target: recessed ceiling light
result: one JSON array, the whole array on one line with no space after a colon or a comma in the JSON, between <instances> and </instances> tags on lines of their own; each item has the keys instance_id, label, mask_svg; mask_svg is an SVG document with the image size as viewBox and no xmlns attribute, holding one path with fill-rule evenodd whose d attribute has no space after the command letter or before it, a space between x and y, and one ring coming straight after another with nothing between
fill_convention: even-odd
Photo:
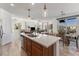
<instances>
[{"instance_id":1,"label":"recessed ceiling light","mask_svg":"<svg viewBox=\"0 0 79 59\"><path fill-rule=\"evenodd\" d=\"M11 2L10 6L14 6L13 2L12 4Z\"/></svg>"},{"instance_id":2,"label":"recessed ceiling light","mask_svg":"<svg viewBox=\"0 0 79 59\"><path fill-rule=\"evenodd\" d=\"M32 3L32 5L35 5L35 3Z\"/></svg>"}]
</instances>

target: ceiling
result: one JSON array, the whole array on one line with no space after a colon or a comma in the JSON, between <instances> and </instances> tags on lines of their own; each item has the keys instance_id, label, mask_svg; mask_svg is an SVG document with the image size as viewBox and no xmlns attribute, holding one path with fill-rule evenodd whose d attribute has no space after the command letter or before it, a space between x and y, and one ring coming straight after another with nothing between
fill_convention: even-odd
<instances>
[{"instance_id":1,"label":"ceiling","mask_svg":"<svg viewBox=\"0 0 79 59\"><path fill-rule=\"evenodd\" d=\"M31 10L30 14L31 12L31 17L35 19L39 19L44 18L43 16L43 12L44 4L42 3L36 3L33 5L30 3L13 3L16 5L12 6L14 7L10 6L10 3L0 3L0 7L3 8L11 13L16 15L20 17L25 17L26 18L28 14L27 13L27 9L30 8ZM47 10L48 16L46 16L50 19L57 17L61 15L61 11L62 11L66 14L70 13L77 12L79 11L79 3L47 3L46 6L47 6Z\"/></svg>"}]
</instances>

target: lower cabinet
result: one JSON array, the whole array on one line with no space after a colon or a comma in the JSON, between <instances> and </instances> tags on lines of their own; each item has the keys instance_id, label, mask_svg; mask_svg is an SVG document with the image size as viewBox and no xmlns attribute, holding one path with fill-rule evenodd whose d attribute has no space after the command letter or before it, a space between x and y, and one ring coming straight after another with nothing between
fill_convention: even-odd
<instances>
[{"instance_id":1,"label":"lower cabinet","mask_svg":"<svg viewBox=\"0 0 79 59\"><path fill-rule=\"evenodd\" d=\"M26 50L26 37L23 37L22 47L24 50L25 52Z\"/></svg>"},{"instance_id":2,"label":"lower cabinet","mask_svg":"<svg viewBox=\"0 0 79 59\"><path fill-rule=\"evenodd\" d=\"M55 44L54 44L47 48L41 45L36 42L35 42L30 39L26 37L24 37L23 42L23 49L24 49L28 56L54 56L55 54L55 49L56 51L55 47Z\"/></svg>"},{"instance_id":3,"label":"lower cabinet","mask_svg":"<svg viewBox=\"0 0 79 59\"><path fill-rule=\"evenodd\" d=\"M32 41L28 38L26 38L26 50L31 51L32 47L31 49Z\"/></svg>"},{"instance_id":4,"label":"lower cabinet","mask_svg":"<svg viewBox=\"0 0 79 59\"><path fill-rule=\"evenodd\" d=\"M30 56L31 55L31 51L32 47L31 48L32 42L31 44L32 41L28 38L26 38L25 46L27 55Z\"/></svg>"},{"instance_id":5,"label":"lower cabinet","mask_svg":"<svg viewBox=\"0 0 79 59\"><path fill-rule=\"evenodd\" d=\"M26 50L27 56L31 56L31 51L27 51Z\"/></svg>"},{"instance_id":6,"label":"lower cabinet","mask_svg":"<svg viewBox=\"0 0 79 59\"><path fill-rule=\"evenodd\" d=\"M31 47L32 49L31 44L31 40L29 38L23 37L23 43L22 47L29 57L31 54Z\"/></svg>"},{"instance_id":7,"label":"lower cabinet","mask_svg":"<svg viewBox=\"0 0 79 59\"><path fill-rule=\"evenodd\" d=\"M38 44L39 43L32 42L32 56L42 56L43 54L43 47Z\"/></svg>"}]
</instances>

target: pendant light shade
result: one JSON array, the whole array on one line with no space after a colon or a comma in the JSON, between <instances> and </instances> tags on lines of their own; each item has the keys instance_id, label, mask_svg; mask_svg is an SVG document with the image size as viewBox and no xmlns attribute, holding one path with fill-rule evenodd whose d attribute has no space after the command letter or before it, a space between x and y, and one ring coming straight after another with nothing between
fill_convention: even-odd
<instances>
[{"instance_id":1,"label":"pendant light shade","mask_svg":"<svg viewBox=\"0 0 79 59\"><path fill-rule=\"evenodd\" d=\"M60 11L62 19L64 20L64 15L65 15L64 11Z\"/></svg>"},{"instance_id":2,"label":"pendant light shade","mask_svg":"<svg viewBox=\"0 0 79 59\"><path fill-rule=\"evenodd\" d=\"M44 12L43 10L44 14L44 17L47 17L47 8L45 3L44 5Z\"/></svg>"},{"instance_id":3,"label":"pendant light shade","mask_svg":"<svg viewBox=\"0 0 79 59\"><path fill-rule=\"evenodd\" d=\"M28 19L31 19L30 13L30 9L28 9Z\"/></svg>"},{"instance_id":4,"label":"pendant light shade","mask_svg":"<svg viewBox=\"0 0 79 59\"><path fill-rule=\"evenodd\" d=\"M48 9L46 8L46 4L44 4L44 10Z\"/></svg>"},{"instance_id":5,"label":"pendant light shade","mask_svg":"<svg viewBox=\"0 0 79 59\"><path fill-rule=\"evenodd\" d=\"M66 14L62 11L60 11L61 13L61 15L65 15Z\"/></svg>"},{"instance_id":6,"label":"pendant light shade","mask_svg":"<svg viewBox=\"0 0 79 59\"><path fill-rule=\"evenodd\" d=\"M35 3L32 3L32 5L35 5Z\"/></svg>"}]
</instances>

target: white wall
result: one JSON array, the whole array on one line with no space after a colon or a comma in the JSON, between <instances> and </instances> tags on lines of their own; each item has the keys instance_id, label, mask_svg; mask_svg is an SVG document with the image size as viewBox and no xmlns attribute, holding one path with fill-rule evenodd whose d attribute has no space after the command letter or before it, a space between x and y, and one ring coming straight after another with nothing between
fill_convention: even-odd
<instances>
[{"instance_id":1,"label":"white wall","mask_svg":"<svg viewBox=\"0 0 79 59\"><path fill-rule=\"evenodd\" d=\"M13 37L12 42L14 42L18 39L19 41L21 39L20 34L20 29L22 28L16 29L15 24L19 24L18 23L23 26L22 27L24 30L25 26L25 21L24 23L25 19L23 18L21 18L14 15L12 15L12 39Z\"/></svg>"},{"instance_id":2,"label":"white wall","mask_svg":"<svg viewBox=\"0 0 79 59\"><path fill-rule=\"evenodd\" d=\"M1 24L2 22L3 32L2 45L6 44L10 42L11 42L12 38L11 35L12 37L11 33L12 35L11 22L11 14L3 9L0 9L0 19L2 20Z\"/></svg>"}]
</instances>

